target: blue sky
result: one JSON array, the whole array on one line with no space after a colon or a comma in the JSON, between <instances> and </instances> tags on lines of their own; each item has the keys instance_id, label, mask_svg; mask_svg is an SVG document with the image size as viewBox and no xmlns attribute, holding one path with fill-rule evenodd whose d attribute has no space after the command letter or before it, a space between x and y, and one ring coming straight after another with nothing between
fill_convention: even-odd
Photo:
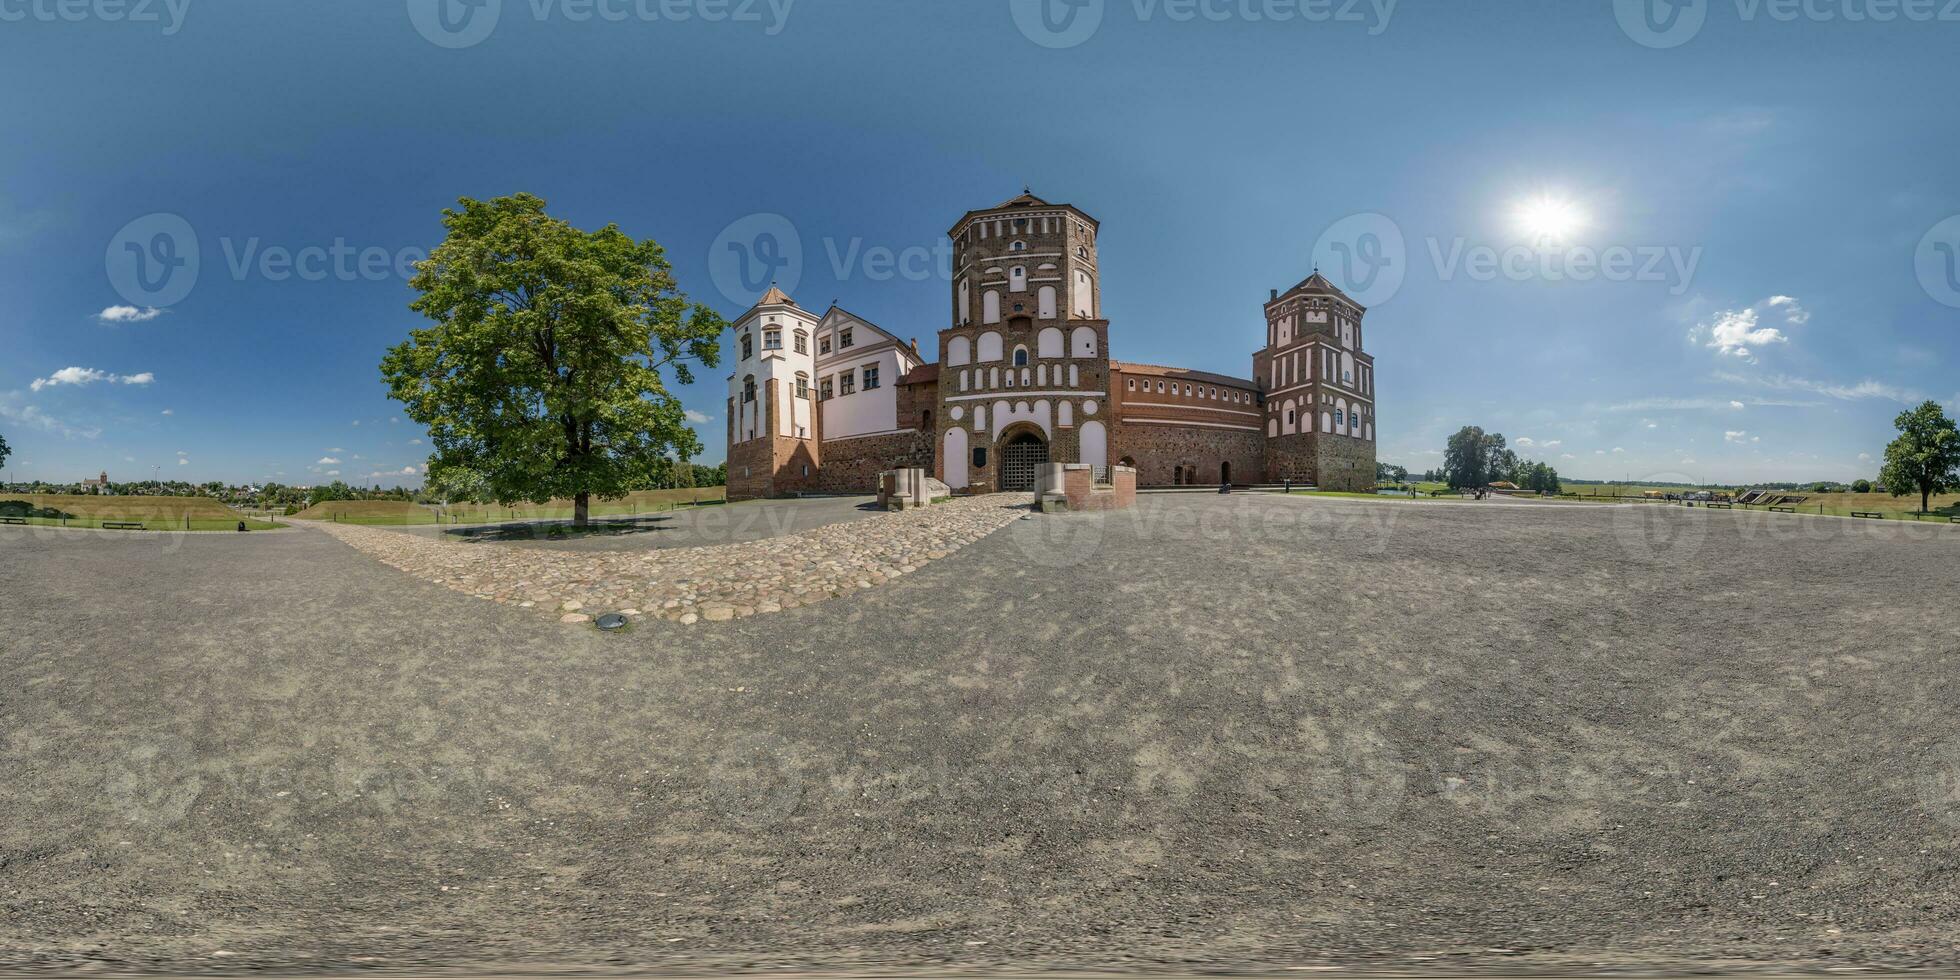
<instances>
[{"instance_id":1,"label":"blue sky","mask_svg":"<svg viewBox=\"0 0 1960 980\"><path fill-rule=\"evenodd\" d=\"M417 323L398 263L440 240L439 212L456 199L529 191L583 227L612 222L666 246L684 289L733 317L747 304L726 247L772 227L803 305L840 304L926 346L948 319L948 287L931 256L954 217L1032 188L1101 218L1105 305L1117 357L1243 375L1263 334L1260 303L1321 263L1372 303L1366 338L1379 367L1381 457L1421 470L1462 423L1498 430L1574 477L1739 481L1869 476L1905 401L1960 403L1960 220L1960 118L1947 109L1960 30L1939 8L1872 0L1709 0L1643 26L1636 1L1079 0L1041 20L1038 0L511 0L441 22L433 0L319 3L237 0L0 0L0 430L16 448L5 479L170 476L200 480L414 482L428 451L379 384L378 360ZM723 457L723 370L683 390L713 462Z\"/></svg>"}]
</instances>

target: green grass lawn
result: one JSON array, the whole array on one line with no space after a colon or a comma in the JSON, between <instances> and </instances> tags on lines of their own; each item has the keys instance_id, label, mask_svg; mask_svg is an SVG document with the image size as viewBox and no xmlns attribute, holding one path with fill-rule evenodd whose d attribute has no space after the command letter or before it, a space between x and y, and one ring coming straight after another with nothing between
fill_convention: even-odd
<instances>
[{"instance_id":1,"label":"green grass lawn","mask_svg":"<svg viewBox=\"0 0 1960 980\"><path fill-rule=\"evenodd\" d=\"M24 494L0 494L0 517L25 520L28 525L79 528L100 528L106 523L140 523L145 531L235 531L241 519L252 530L269 530L285 526L279 523L247 516L212 498L190 497ZM25 516L29 511L55 510L66 517Z\"/></svg>"}]
</instances>

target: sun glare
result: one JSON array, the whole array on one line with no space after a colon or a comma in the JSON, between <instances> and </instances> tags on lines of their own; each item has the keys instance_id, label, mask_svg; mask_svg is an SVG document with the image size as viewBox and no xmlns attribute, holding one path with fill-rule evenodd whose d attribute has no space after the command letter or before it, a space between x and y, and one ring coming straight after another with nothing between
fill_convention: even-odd
<instances>
[{"instance_id":1,"label":"sun glare","mask_svg":"<svg viewBox=\"0 0 1960 980\"><path fill-rule=\"evenodd\" d=\"M1536 242L1556 242L1566 240L1584 226L1586 217L1576 204L1563 198L1552 196L1540 196L1520 203L1514 211L1514 219L1519 230Z\"/></svg>"}]
</instances>

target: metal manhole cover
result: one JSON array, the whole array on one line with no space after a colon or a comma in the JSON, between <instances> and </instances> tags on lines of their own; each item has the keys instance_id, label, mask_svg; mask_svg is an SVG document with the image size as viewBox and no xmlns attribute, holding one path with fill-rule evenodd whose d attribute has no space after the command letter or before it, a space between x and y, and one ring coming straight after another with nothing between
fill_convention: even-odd
<instances>
[{"instance_id":1,"label":"metal manhole cover","mask_svg":"<svg viewBox=\"0 0 1960 980\"><path fill-rule=\"evenodd\" d=\"M623 628L628 622L625 616L617 613L611 613L599 617L595 622L596 627L604 631L613 631Z\"/></svg>"}]
</instances>

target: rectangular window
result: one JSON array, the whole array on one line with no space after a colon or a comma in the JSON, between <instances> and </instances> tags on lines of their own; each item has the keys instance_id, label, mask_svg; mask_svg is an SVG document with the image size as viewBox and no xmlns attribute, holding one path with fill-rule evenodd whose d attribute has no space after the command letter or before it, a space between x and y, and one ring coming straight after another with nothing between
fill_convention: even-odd
<instances>
[{"instance_id":1,"label":"rectangular window","mask_svg":"<svg viewBox=\"0 0 1960 980\"><path fill-rule=\"evenodd\" d=\"M795 387L795 391L796 397L803 398L808 398L809 394L808 385L808 379L800 375L796 378Z\"/></svg>"},{"instance_id":2,"label":"rectangular window","mask_svg":"<svg viewBox=\"0 0 1960 980\"><path fill-rule=\"evenodd\" d=\"M844 329L839 332L839 348L842 349L854 346L853 331L849 329Z\"/></svg>"},{"instance_id":3,"label":"rectangular window","mask_svg":"<svg viewBox=\"0 0 1960 980\"><path fill-rule=\"evenodd\" d=\"M869 391L879 387L879 366L875 365L866 365L862 368L863 382L863 389Z\"/></svg>"},{"instance_id":4,"label":"rectangular window","mask_svg":"<svg viewBox=\"0 0 1960 980\"><path fill-rule=\"evenodd\" d=\"M794 346L796 354L807 354L808 350L807 335L800 331L795 335Z\"/></svg>"},{"instance_id":5,"label":"rectangular window","mask_svg":"<svg viewBox=\"0 0 1960 980\"><path fill-rule=\"evenodd\" d=\"M764 338L764 350L778 350L782 349L782 334L780 330L771 330L765 331Z\"/></svg>"},{"instance_id":6,"label":"rectangular window","mask_svg":"<svg viewBox=\"0 0 1960 980\"><path fill-rule=\"evenodd\" d=\"M847 371L838 376L839 386L838 390L840 396L854 393L856 389L854 372Z\"/></svg>"},{"instance_id":7,"label":"rectangular window","mask_svg":"<svg viewBox=\"0 0 1960 980\"><path fill-rule=\"evenodd\" d=\"M825 355L831 353L832 348L831 343L831 339L827 334L819 339L819 353Z\"/></svg>"},{"instance_id":8,"label":"rectangular window","mask_svg":"<svg viewBox=\"0 0 1960 980\"><path fill-rule=\"evenodd\" d=\"M819 387L819 400L827 400L831 398L833 394L833 379L829 376L821 379Z\"/></svg>"}]
</instances>

